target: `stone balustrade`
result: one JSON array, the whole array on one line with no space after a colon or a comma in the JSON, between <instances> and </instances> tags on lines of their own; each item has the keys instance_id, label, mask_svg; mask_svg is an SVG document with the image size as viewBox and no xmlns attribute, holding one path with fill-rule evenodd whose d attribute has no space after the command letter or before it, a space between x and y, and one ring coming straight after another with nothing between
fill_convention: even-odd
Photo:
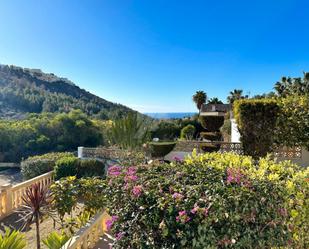
<instances>
[{"instance_id":1,"label":"stone balustrade","mask_svg":"<svg viewBox=\"0 0 309 249\"><path fill-rule=\"evenodd\" d=\"M12 213L14 211L21 207L23 203L22 198L27 188L36 183L40 183L43 187L48 187L52 184L53 180L53 172L49 172L39 176L23 182L15 185L8 184L8 185L1 186L0 195L0 219L1 219Z\"/></svg>"},{"instance_id":2,"label":"stone balustrade","mask_svg":"<svg viewBox=\"0 0 309 249\"><path fill-rule=\"evenodd\" d=\"M98 242L103 235L107 232L106 221L107 220L112 218L104 211L104 212L98 214L89 220L89 222L76 233L61 249L83 249L94 248L94 247ZM103 249L109 249L106 244L106 248L100 248Z\"/></svg>"}]
</instances>

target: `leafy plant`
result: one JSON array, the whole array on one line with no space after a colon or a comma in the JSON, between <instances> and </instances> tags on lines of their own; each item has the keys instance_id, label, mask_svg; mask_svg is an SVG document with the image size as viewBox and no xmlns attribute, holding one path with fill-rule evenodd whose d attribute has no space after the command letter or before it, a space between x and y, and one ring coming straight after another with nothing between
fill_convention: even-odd
<instances>
[{"instance_id":1,"label":"leafy plant","mask_svg":"<svg viewBox=\"0 0 309 249\"><path fill-rule=\"evenodd\" d=\"M63 177L70 176L77 176L78 172L78 169L80 162L78 158L74 156L68 156L60 159L56 162L56 165L54 170L55 174L55 179L57 180Z\"/></svg>"},{"instance_id":2,"label":"leafy plant","mask_svg":"<svg viewBox=\"0 0 309 249\"><path fill-rule=\"evenodd\" d=\"M241 137L240 139L242 143L245 155L249 155L255 158L263 157L272 152L275 140L275 136L277 121L280 111L280 107L275 99L249 99L247 100L239 100L234 103L234 113L238 127Z\"/></svg>"},{"instance_id":3,"label":"leafy plant","mask_svg":"<svg viewBox=\"0 0 309 249\"><path fill-rule=\"evenodd\" d=\"M308 200L309 194L309 171L287 162L277 163L267 158L257 161L249 157L236 155L231 153L208 153L200 155L194 154L182 163L144 165L136 167L123 167L115 166L109 171L105 193L107 200L108 213L113 217L106 223L116 238L113 248L262 248L308 248L308 232L309 221L308 216L309 204Z\"/></svg>"},{"instance_id":4,"label":"leafy plant","mask_svg":"<svg viewBox=\"0 0 309 249\"><path fill-rule=\"evenodd\" d=\"M26 247L26 242L23 235L19 232L14 230L12 231L8 228L6 228L5 231L6 232L2 235L0 232L0 249L22 249Z\"/></svg>"},{"instance_id":5,"label":"leafy plant","mask_svg":"<svg viewBox=\"0 0 309 249\"><path fill-rule=\"evenodd\" d=\"M21 162L21 172L23 176L24 179L30 179L53 170L55 166L57 160L64 157L73 156L73 153L63 152L65 153L49 153L38 156L29 157Z\"/></svg>"},{"instance_id":6,"label":"leafy plant","mask_svg":"<svg viewBox=\"0 0 309 249\"><path fill-rule=\"evenodd\" d=\"M220 131L220 127L224 124L224 116L200 116L199 119L200 122L203 127L204 128L208 131L211 132L215 132Z\"/></svg>"},{"instance_id":7,"label":"leafy plant","mask_svg":"<svg viewBox=\"0 0 309 249\"><path fill-rule=\"evenodd\" d=\"M176 142L151 142L149 143L151 154L151 156L155 158L158 157L163 157L173 150L176 144Z\"/></svg>"},{"instance_id":8,"label":"leafy plant","mask_svg":"<svg viewBox=\"0 0 309 249\"><path fill-rule=\"evenodd\" d=\"M119 119L114 121L112 125L110 136L111 136L111 141L118 146L123 149L135 149L141 147L142 144L146 142L149 136L148 128L145 124L145 120L140 119L136 113L129 113L125 118Z\"/></svg>"},{"instance_id":9,"label":"leafy plant","mask_svg":"<svg viewBox=\"0 0 309 249\"><path fill-rule=\"evenodd\" d=\"M61 247L71 238L64 232L60 234L54 231L49 234L46 239L43 240L44 245L49 249L61 249Z\"/></svg>"},{"instance_id":10,"label":"leafy plant","mask_svg":"<svg viewBox=\"0 0 309 249\"><path fill-rule=\"evenodd\" d=\"M45 215L49 213L49 208L50 202L47 188L39 183L34 183L31 187L27 188L22 198L23 203L22 208L19 212L21 213L23 222L25 226L29 226L34 221L36 226L36 231L37 249L40 249L40 223Z\"/></svg>"},{"instance_id":11,"label":"leafy plant","mask_svg":"<svg viewBox=\"0 0 309 249\"><path fill-rule=\"evenodd\" d=\"M192 140L194 136L196 130L194 126L190 124L188 125L183 128L182 127L181 134L181 139L190 140Z\"/></svg>"}]
</instances>

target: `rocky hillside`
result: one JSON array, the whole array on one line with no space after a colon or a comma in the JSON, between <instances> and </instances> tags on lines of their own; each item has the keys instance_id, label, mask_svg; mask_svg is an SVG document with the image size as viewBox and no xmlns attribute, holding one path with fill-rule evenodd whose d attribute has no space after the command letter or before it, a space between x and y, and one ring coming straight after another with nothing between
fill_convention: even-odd
<instances>
[{"instance_id":1,"label":"rocky hillside","mask_svg":"<svg viewBox=\"0 0 309 249\"><path fill-rule=\"evenodd\" d=\"M45 73L38 69L30 69L14 66L0 65L0 118L21 118L28 113L55 112L68 112L73 109L79 109L91 116L96 116L103 119L113 119L124 115L133 110L122 105L110 102L86 91L80 88L68 79L59 77L51 73Z\"/></svg>"}]
</instances>

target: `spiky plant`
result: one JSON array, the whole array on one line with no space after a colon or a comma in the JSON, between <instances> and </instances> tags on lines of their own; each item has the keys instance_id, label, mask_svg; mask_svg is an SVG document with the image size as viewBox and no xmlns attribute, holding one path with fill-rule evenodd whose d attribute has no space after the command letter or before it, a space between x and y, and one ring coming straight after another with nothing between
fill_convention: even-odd
<instances>
[{"instance_id":1,"label":"spiky plant","mask_svg":"<svg viewBox=\"0 0 309 249\"><path fill-rule=\"evenodd\" d=\"M47 238L43 240L44 246L45 244L47 248L52 249L59 249L69 240L69 236L65 233L64 232L60 234L54 231L55 232L50 233Z\"/></svg>"},{"instance_id":2,"label":"spiky plant","mask_svg":"<svg viewBox=\"0 0 309 249\"><path fill-rule=\"evenodd\" d=\"M36 231L37 249L40 249L40 223L45 215L49 213L49 208L50 200L47 188L39 183L36 183L26 189L24 196L22 198L23 202L22 209L18 212L22 214L22 219L24 222L24 227L27 227L34 222L36 226Z\"/></svg>"},{"instance_id":3,"label":"spiky plant","mask_svg":"<svg viewBox=\"0 0 309 249\"><path fill-rule=\"evenodd\" d=\"M5 229L5 233L4 235L0 234L0 249L22 249L26 247L26 242L24 238L24 235L19 232L15 230L12 231L8 228Z\"/></svg>"}]
</instances>

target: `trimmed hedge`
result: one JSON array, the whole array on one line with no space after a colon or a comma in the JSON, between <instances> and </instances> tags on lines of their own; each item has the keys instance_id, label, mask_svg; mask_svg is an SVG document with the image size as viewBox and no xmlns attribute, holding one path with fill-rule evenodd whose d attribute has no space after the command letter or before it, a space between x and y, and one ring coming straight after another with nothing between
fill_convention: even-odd
<instances>
[{"instance_id":1,"label":"trimmed hedge","mask_svg":"<svg viewBox=\"0 0 309 249\"><path fill-rule=\"evenodd\" d=\"M222 127L224 123L224 116L200 116L199 119L200 122L203 127L204 128L208 131L211 132L220 131L220 127Z\"/></svg>"},{"instance_id":2,"label":"trimmed hedge","mask_svg":"<svg viewBox=\"0 0 309 249\"><path fill-rule=\"evenodd\" d=\"M256 159L260 157L264 157L269 153L273 151L273 144L274 146L277 119L280 112L280 108L277 103L276 99L245 99L243 100L239 100L234 102L234 113L238 126L239 131L241 135L241 142L242 142L245 155L249 155Z\"/></svg>"},{"instance_id":3,"label":"trimmed hedge","mask_svg":"<svg viewBox=\"0 0 309 249\"><path fill-rule=\"evenodd\" d=\"M201 132L200 135L201 138L206 139L212 141L222 141L222 136L221 132Z\"/></svg>"},{"instance_id":4,"label":"trimmed hedge","mask_svg":"<svg viewBox=\"0 0 309 249\"><path fill-rule=\"evenodd\" d=\"M35 177L53 170L55 166L57 160L61 159L61 158L70 156L74 156L73 153L66 152L63 152L59 153L49 153L38 156L36 156L30 157L25 160L21 162L21 171L22 175L25 180Z\"/></svg>"},{"instance_id":5,"label":"trimmed hedge","mask_svg":"<svg viewBox=\"0 0 309 249\"><path fill-rule=\"evenodd\" d=\"M62 158L56 162L56 165L54 170L55 172L55 179L57 180L64 177L71 176L76 176L77 178L93 176L104 176L105 172L105 167L104 163L95 159L79 159L75 157L70 156L68 157Z\"/></svg>"},{"instance_id":6,"label":"trimmed hedge","mask_svg":"<svg viewBox=\"0 0 309 249\"><path fill-rule=\"evenodd\" d=\"M173 150L176 144L176 142L150 142L149 145L152 157L163 157Z\"/></svg>"},{"instance_id":7,"label":"trimmed hedge","mask_svg":"<svg viewBox=\"0 0 309 249\"><path fill-rule=\"evenodd\" d=\"M194 126L191 124L190 124L186 125L186 126L182 128L180 136L181 139L190 140L192 140L194 136L196 130Z\"/></svg>"}]
</instances>

